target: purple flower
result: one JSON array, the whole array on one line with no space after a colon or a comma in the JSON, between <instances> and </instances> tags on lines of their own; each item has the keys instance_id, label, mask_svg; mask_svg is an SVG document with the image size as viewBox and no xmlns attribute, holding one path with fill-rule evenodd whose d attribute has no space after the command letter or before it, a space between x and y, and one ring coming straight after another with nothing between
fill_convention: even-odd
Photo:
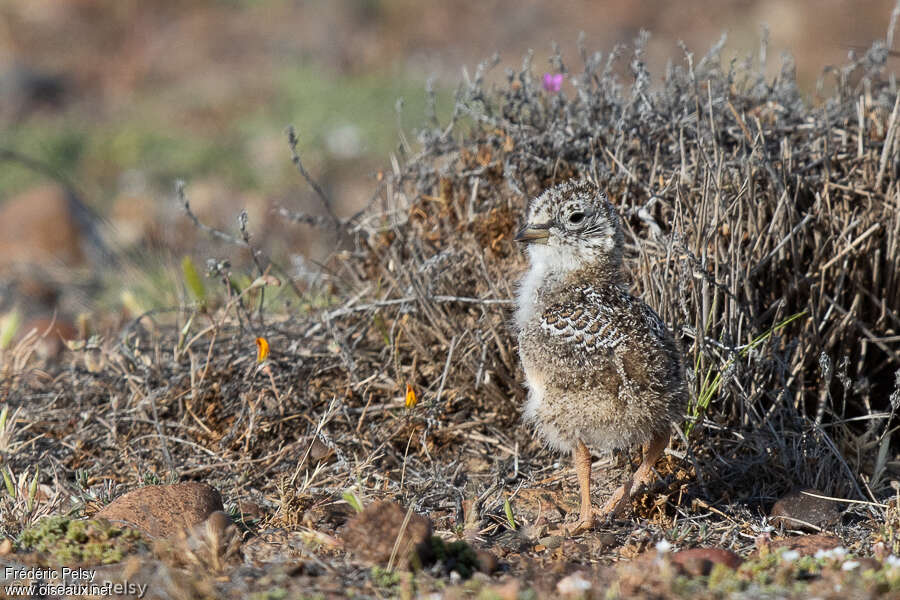
<instances>
[{"instance_id":1,"label":"purple flower","mask_svg":"<svg viewBox=\"0 0 900 600\"><path fill-rule=\"evenodd\" d=\"M564 77L562 73L545 73L543 76L543 90L550 92L559 92L561 89Z\"/></svg>"}]
</instances>

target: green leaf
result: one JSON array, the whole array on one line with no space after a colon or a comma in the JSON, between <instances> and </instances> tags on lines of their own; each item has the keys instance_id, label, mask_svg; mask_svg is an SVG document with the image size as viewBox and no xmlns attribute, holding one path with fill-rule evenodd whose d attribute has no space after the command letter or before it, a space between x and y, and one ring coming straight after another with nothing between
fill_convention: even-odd
<instances>
[{"instance_id":1,"label":"green leaf","mask_svg":"<svg viewBox=\"0 0 900 600\"><path fill-rule=\"evenodd\" d=\"M357 496L351 490L347 490L342 494L343 499L358 513L362 512L363 508L361 503Z\"/></svg>"},{"instance_id":2,"label":"green leaf","mask_svg":"<svg viewBox=\"0 0 900 600\"><path fill-rule=\"evenodd\" d=\"M700 390L696 404L690 412L690 418L685 427L685 435L689 436L697 422L704 413L719 390L722 380L722 375L736 360L732 356L710 381L714 369L710 368L707 372ZM742 358L767 341L776 333L794 321L805 315L808 311L804 310L788 317L751 341L738 352L738 356Z\"/></svg>"},{"instance_id":3,"label":"green leaf","mask_svg":"<svg viewBox=\"0 0 900 600\"><path fill-rule=\"evenodd\" d=\"M21 314L17 308L15 308L0 319L0 350L7 348L11 343L20 326L22 321Z\"/></svg>"},{"instance_id":4,"label":"green leaf","mask_svg":"<svg viewBox=\"0 0 900 600\"><path fill-rule=\"evenodd\" d=\"M516 523L514 517L512 508L508 498L504 499L504 509L507 519L509 525L512 530L516 530L517 528Z\"/></svg>"},{"instance_id":5,"label":"green leaf","mask_svg":"<svg viewBox=\"0 0 900 600\"><path fill-rule=\"evenodd\" d=\"M185 256L182 260L181 266L186 287L190 292L196 302L203 304L206 300L206 291L202 280L192 260L189 256Z\"/></svg>"},{"instance_id":6,"label":"green leaf","mask_svg":"<svg viewBox=\"0 0 900 600\"><path fill-rule=\"evenodd\" d=\"M385 346L391 346L389 332L385 322L383 318L380 314L376 313L373 318L373 322L376 328L381 335L384 342Z\"/></svg>"},{"instance_id":7,"label":"green leaf","mask_svg":"<svg viewBox=\"0 0 900 600\"><path fill-rule=\"evenodd\" d=\"M2 472L2 474L5 486L8 492L13 499L17 498L16 497L16 489L15 485L13 481L11 472L8 466Z\"/></svg>"},{"instance_id":8,"label":"green leaf","mask_svg":"<svg viewBox=\"0 0 900 600\"><path fill-rule=\"evenodd\" d=\"M39 474L39 467L36 467L35 472L29 487L28 493L27 506L27 510L31 512L33 508L37 490Z\"/></svg>"}]
</instances>

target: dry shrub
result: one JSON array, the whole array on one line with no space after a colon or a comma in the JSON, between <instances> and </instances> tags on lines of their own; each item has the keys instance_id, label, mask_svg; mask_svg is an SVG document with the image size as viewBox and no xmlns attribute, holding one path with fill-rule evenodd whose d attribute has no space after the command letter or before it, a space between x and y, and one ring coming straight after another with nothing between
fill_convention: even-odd
<instances>
[{"instance_id":1,"label":"dry shrub","mask_svg":"<svg viewBox=\"0 0 900 600\"><path fill-rule=\"evenodd\" d=\"M396 170L379 210L357 227L369 239L367 270L345 265L373 289L371 311L390 328L391 348L384 351L383 369L397 384L413 378L426 387L432 416L472 419L501 417L503 424L514 425L523 394L507 304L524 263L511 239L528 199L555 183L574 177L590 178L606 188L624 219L632 290L657 309L682 343L692 386L690 437L706 492L714 498L762 502L795 485L814 486L830 493L869 499L884 493L888 482L889 427L897 407L898 337L900 294L900 206L897 91L893 79L886 76L887 49L880 43L850 65L824 73L817 97L808 101L797 85L789 59L772 82L750 61L723 66L717 46L699 60L687 51L656 86L641 61L644 34L630 57L622 47L605 56L582 51L582 64L571 70L557 55L549 71L567 74L562 92L544 89L528 61L497 86L486 83L490 60L458 92L452 120L419 133L424 149ZM616 65L629 60L630 82L616 74Z\"/></svg>"}]
</instances>

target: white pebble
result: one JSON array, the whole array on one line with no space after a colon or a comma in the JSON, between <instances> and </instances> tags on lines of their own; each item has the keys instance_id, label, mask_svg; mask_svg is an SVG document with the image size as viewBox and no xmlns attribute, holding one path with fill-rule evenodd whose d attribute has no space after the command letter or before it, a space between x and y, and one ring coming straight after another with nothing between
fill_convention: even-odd
<instances>
[{"instance_id":1,"label":"white pebble","mask_svg":"<svg viewBox=\"0 0 900 600\"><path fill-rule=\"evenodd\" d=\"M789 550L782 553L781 558L782 562L793 562L797 560L800 556L799 551L793 550Z\"/></svg>"},{"instance_id":2,"label":"white pebble","mask_svg":"<svg viewBox=\"0 0 900 600\"><path fill-rule=\"evenodd\" d=\"M557 591L562 595L580 595L592 588L592 584L579 572L575 572L565 577L558 582L557 587Z\"/></svg>"},{"instance_id":3,"label":"white pebble","mask_svg":"<svg viewBox=\"0 0 900 600\"><path fill-rule=\"evenodd\" d=\"M847 555L847 550L840 546L833 548L828 550L820 549L815 552L814 558L819 559L832 559L836 558L838 559L842 558Z\"/></svg>"}]
</instances>

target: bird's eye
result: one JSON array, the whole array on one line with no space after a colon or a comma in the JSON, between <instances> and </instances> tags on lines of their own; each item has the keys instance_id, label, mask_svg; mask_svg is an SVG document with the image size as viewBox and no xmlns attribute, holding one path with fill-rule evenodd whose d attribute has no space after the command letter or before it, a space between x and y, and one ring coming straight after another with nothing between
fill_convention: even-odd
<instances>
[{"instance_id":1,"label":"bird's eye","mask_svg":"<svg viewBox=\"0 0 900 600\"><path fill-rule=\"evenodd\" d=\"M568 220L572 224L576 225L580 223L584 220L585 214L581 212L575 212L570 215Z\"/></svg>"}]
</instances>

